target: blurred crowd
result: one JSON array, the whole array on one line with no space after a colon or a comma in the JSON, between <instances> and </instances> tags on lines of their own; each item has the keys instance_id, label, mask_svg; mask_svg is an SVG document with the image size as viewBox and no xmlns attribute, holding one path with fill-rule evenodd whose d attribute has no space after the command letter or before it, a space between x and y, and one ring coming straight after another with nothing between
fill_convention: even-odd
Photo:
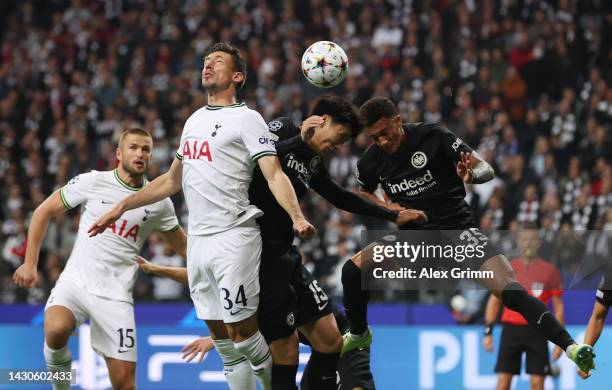
<instances>
[{"instance_id":1,"label":"blurred crowd","mask_svg":"<svg viewBox=\"0 0 612 390\"><path fill-rule=\"evenodd\" d=\"M404 121L442 121L493 165L498 177L486 184L467 187L467 200L485 232L505 229L512 232L524 224L534 224L556 241L585 243L578 232L587 229L612 229L612 13L603 0L427 0L334 0L275 1L258 0L97 0L6 0L0 18L0 249L0 302L42 303L60 274L74 242L79 220L77 209L51 223L41 250L39 282L34 290L19 290L11 282L11 274L24 258L27 227L32 211L51 193L80 172L115 168L114 150L120 130L137 124L151 131L156 141L148 176L153 179L171 164L186 117L207 102L200 81L204 50L215 41L230 41L242 49L248 63L248 78L241 97L268 120L281 115L300 123L308 113L309 101L323 91L307 84L300 70L302 50L317 40L331 40L343 46L350 59L349 76L332 91L360 104L373 95L387 95L397 103ZM333 296L341 293L339 265L358 249L361 229L387 228L387 223L338 211L314 194L302 206L319 231L316 239L301 246L306 264ZM345 187L356 190L355 163L369 141L362 135L326 160L332 177ZM137 300L188 300L184 288L141 274L134 289ZM155 262L179 265L183 262L153 235L143 253ZM173 198L182 223L186 225L186 212L181 194ZM593 250L609 256L609 239L592 243ZM559 251L559 261L575 261L567 251Z\"/></svg>"}]
</instances>

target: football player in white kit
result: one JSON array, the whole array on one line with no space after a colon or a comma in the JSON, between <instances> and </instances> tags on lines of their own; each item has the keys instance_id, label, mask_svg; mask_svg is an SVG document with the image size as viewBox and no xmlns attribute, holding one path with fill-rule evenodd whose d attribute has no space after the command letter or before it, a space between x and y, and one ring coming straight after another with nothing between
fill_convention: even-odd
<instances>
[{"instance_id":1,"label":"football player in white kit","mask_svg":"<svg viewBox=\"0 0 612 390\"><path fill-rule=\"evenodd\" d=\"M267 126L260 114L236 101L236 92L245 83L246 65L238 50L227 43L218 43L206 50L201 82L208 94L208 104L195 112L186 121L176 157L168 172L154 180L146 189L124 200L90 228L92 236L102 231L125 211L160 200L183 189L189 213L187 250L187 269L191 296L199 318L206 321L216 348L224 363L224 371L230 388L244 390L255 389L253 370L265 389L269 389L272 360L266 341L258 330L256 313L259 301L259 268L262 245L260 231L255 219L263 212L249 203L248 192L255 164L259 166L278 202L292 219L294 229L303 239L314 235L314 228L304 218L291 183L282 170Z\"/></svg>"},{"instance_id":2,"label":"football player in white kit","mask_svg":"<svg viewBox=\"0 0 612 390\"><path fill-rule=\"evenodd\" d=\"M182 256L186 256L186 234L179 225L171 200L166 198L148 206L131 210L109 227L105 233L93 238L88 237L87 228L121 200L147 186L147 181L144 176L151 157L153 141L149 133L141 128L132 128L121 133L116 154L119 166L113 171L93 171L76 176L37 207L30 221L25 261L14 273L13 279L20 287L32 287L36 282L38 261L41 244L51 218L83 204L77 239L65 268L52 291L46 305L44 327L45 335L44 356L50 371L69 371L71 366L71 355L67 345L70 334L88 318L91 323L91 347L106 360L113 389L135 389L136 345L136 332L134 316L132 290L139 264L133 259L140 251L148 236L155 230L161 232L162 238ZM69 382L55 383L55 389L69 389Z\"/></svg>"}]
</instances>

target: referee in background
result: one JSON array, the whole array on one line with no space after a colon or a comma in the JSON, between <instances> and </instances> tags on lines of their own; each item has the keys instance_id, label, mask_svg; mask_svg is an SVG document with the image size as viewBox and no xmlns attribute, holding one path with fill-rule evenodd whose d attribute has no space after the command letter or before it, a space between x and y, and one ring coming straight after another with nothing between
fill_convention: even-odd
<instances>
[{"instance_id":1,"label":"referee in background","mask_svg":"<svg viewBox=\"0 0 612 390\"><path fill-rule=\"evenodd\" d=\"M526 352L526 371L531 377L531 390L544 390L545 376L550 373L548 341L538 330L530 326L521 314L504 307L501 317L503 327L496 366L495 370L498 374L497 390L505 390L510 389L513 376L520 374L521 369L522 353ZM528 228L519 232L517 238L517 246L522 255L510 262L518 281L529 293L547 305L552 300L554 315L560 323L564 324L564 306L561 299L562 291L562 284L560 271L551 263L536 256L541 243L536 229ZM493 340L492 336L493 326L499 312L501 301L491 294L487 304L485 316L486 327L483 342L485 350L489 352L493 352ZM556 347L553 353L554 360L558 359L563 352L560 348Z\"/></svg>"}]
</instances>

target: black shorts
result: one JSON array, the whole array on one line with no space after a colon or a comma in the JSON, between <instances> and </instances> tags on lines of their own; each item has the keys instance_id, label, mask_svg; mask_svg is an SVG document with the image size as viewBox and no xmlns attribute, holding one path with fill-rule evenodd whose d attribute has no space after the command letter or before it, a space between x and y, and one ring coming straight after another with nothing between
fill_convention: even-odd
<instances>
[{"instance_id":1,"label":"black shorts","mask_svg":"<svg viewBox=\"0 0 612 390\"><path fill-rule=\"evenodd\" d=\"M516 375L520 374L522 357L524 351L526 354L526 373L534 375L548 375L550 368L548 341L538 330L530 326L518 326L504 323L500 343L497 363L495 368L495 372L502 373L510 373Z\"/></svg>"},{"instance_id":2,"label":"black shorts","mask_svg":"<svg viewBox=\"0 0 612 390\"><path fill-rule=\"evenodd\" d=\"M317 281L302 264L300 253L294 245L288 251L280 255L263 247L259 278L260 282L259 325L260 330L268 343L290 336L296 328L326 315L332 313L332 305L324 291L320 287Z\"/></svg>"},{"instance_id":3,"label":"black shorts","mask_svg":"<svg viewBox=\"0 0 612 390\"><path fill-rule=\"evenodd\" d=\"M374 390L375 386L374 381L370 367L370 348L352 350L339 359L338 364L338 374L340 382L338 389L341 390L351 390L356 387L360 387L366 390Z\"/></svg>"}]
</instances>

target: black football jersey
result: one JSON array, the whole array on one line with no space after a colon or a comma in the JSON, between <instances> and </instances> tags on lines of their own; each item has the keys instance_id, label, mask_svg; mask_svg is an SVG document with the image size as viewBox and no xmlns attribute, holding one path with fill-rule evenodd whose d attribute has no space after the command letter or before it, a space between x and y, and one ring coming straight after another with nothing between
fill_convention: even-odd
<instances>
[{"instance_id":1,"label":"black football jersey","mask_svg":"<svg viewBox=\"0 0 612 390\"><path fill-rule=\"evenodd\" d=\"M330 181L328 172L321 157L309 148L303 141L300 135L300 130L291 119L283 117L271 121L268 125L271 135L271 139L275 144L282 169L291 181L298 199L302 198L308 191L311 185L315 187L322 182ZM264 212L263 216L258 219L262 234L263 244L269 246L273 245L280 246L288 250L294 238L293 227L290 217L278 203L270 190L261 170L257 166L253 174L253 178L249 191L249 200Z\"/></svg>"},{"instance_id":2,"label":"black football jersey","mask_svg":"<svg viewBox=\"0 0 612 390\"><path fill-rule=\"evenodd\" d=\"M375 143L369 147L358 161L358 180L363 189L370 192L375 191L379 184L391 201L406 207L425 211L429 221L424 224L409 224L402 227L408 229L417 227L427 229L461 229L475 226L470 209L464 199L466 194L463 181L456 174L456 164L460 157L460 152L471 153L473 150L452 132L438 124L430 123L412 123L403 125L406 140L399 152L394 155L385 154Z\"/></svg>"}]
</instances>

